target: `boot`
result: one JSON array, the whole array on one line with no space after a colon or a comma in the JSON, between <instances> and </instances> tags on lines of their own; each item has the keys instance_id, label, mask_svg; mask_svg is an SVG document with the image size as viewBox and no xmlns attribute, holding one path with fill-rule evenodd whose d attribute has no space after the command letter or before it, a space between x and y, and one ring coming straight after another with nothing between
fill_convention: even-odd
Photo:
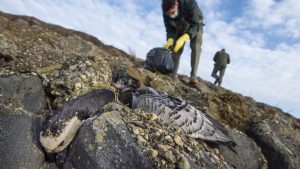
<instances>
[{"instance_id":1,"label":"boot","mask_svg":"<svg viewBox=\"0 0 300 169\"><path fill-rule=\"evenodd\" d=\"M190 80L189 84L194 85L200 84L198 83L200 82L196 79L190 79Z\"/></svg>"},{"instance_id":2,"label":"boot","mask_svg":"<svg viewBox=\"0 0 300 169\"><path fill-rule=\"evenodd\" d=\"M217 80L215 80L214 85L215 87L217 84Z\"/></svg>"},{"instance_id":3,"label":"boot","mask_svg":"<svg viewBox=\"0 0 300 169\"><path fill-rule=\"evenodd\" d=\"M174 81L178 81L178 75L176 73L172 73L174 74L171 74L171 76Z\"/></svg>"},{"instance_id":4,"label":"boot","mask_svg":"<svg viewBox=\"0 0 300 169\"><path fill-rule=\"evenodd\" d=\"M216 86L219 81L219 78L218 77L216 78L215 79L214 85Z\"/></svg>"}]
</instances>

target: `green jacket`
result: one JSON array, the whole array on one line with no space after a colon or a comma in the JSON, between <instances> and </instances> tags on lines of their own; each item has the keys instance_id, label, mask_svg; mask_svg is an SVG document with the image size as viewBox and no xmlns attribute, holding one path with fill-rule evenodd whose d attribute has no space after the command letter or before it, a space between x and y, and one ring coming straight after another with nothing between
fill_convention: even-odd
<instances>
[{"instance_id":1,"label":"green jacket","mask_svg":"<svg viewBox=\"0 0 300 169\"><path fill-rule=\"evenodd\" d=\"M224 51L225 52L221 51L218 51L215 55L213 59L215 62L217 66L222 66L226 67L227 64L230 64L230 58L229 54L228 54Z\"/></svg>"},{"instance_id":2,"label":"green jacket","mask_svg":"<svg viewBox=\"0 0 300 169\"><path fill-rule=\"evenodd\" d=\"M173 19L168 15L164 12L163 13L164 24L165 24L167 35L167 39L170 38L176 39L178 35L177 33L184 34L184 33L188 33L190 37L190 39L194 38L199 30L203 31L202 30L203 22L203 15L196 1L197 0L178 0L179 6L179 16L174 19ZM180 26L184 28L179 29Z\"/></svg>"}]
</instances>

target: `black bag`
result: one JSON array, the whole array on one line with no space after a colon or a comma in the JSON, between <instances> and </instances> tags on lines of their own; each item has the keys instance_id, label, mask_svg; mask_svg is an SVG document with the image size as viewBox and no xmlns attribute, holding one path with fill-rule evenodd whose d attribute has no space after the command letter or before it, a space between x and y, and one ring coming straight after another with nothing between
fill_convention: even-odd
<instances>
[{"instance_id":1,"label":"black bag","mask_svg":"<svg viewBox=\"0 0 300 169\"><path fill-rule=\"evenodd\" d=\"M144 68L153 71L157 71L163 74L171 74L174 68L174 63L172 57L172 55L167 49L163 48L153 48L155 49L151 49L147 54L146 60L144 63Z\"/></svg>"}]
</instances>

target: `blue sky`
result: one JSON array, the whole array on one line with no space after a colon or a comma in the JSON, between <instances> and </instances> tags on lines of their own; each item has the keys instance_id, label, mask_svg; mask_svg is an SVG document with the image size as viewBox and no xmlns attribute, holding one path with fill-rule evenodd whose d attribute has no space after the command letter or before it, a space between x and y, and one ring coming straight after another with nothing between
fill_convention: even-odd
<instances>
[{"instance_id":1,"label":"blue sky","mask_svg":"<svg viewBox=\"0 0 300 169\"><path fill-rule=\"evenodd\" d=\"M300 72L300 0L208 0L202 1L197 1L204 14L205 22L202 51L198 75L207 81L214 81L210 75L213 68L212 58L216 51L226 48L231 57L232 62L227 68L223 82L224 87L247 96L253 97L255 100L275 106L299 118L300 114L300 80L299 76ZM149 50L155 47L162 46L165 42L165 29L163 23L161 9L161 0L84 0L0 0L0 10L9 13L33 16L44 21L88 33L95 36L103 42L128 52L133 51L137 57L144 58ZM190 49L186 46L179 68L179 73L190 74Z\"/></svg>"}]
</instances>

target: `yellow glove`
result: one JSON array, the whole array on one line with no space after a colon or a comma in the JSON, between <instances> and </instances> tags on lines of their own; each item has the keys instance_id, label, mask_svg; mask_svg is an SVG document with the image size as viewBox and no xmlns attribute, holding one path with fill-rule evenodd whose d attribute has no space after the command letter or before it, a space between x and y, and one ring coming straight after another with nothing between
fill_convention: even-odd
<instances>
[{"instance_id":1,"label":"yellow glove","mask_svg":"<svg viewBox=\"0 0 300 169\"><path fill-rule=\"evenodd\" d=\"M173 45L174 41L174 39L172 38L168 38L168 40L166 44L165 43L164 48L169 50L169 48Z\"/></svg>"},{"instance_id":2,"label":"yellow glove","mask_svg":"<svg viewBox=\"0 0 300 169\"><path fill-rule=\"evenodd\" d=\"M175 49L174 47L174 52L177 53L183 46L186 41L190 39L188 34L186 33L182 35L176 42Z\"/></svg>"}]
</instances>

